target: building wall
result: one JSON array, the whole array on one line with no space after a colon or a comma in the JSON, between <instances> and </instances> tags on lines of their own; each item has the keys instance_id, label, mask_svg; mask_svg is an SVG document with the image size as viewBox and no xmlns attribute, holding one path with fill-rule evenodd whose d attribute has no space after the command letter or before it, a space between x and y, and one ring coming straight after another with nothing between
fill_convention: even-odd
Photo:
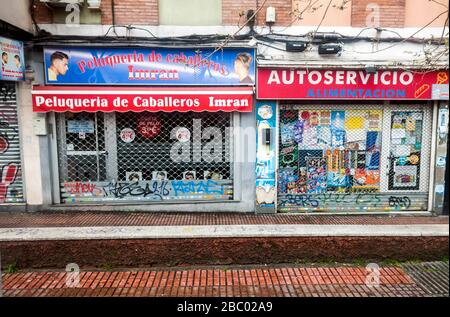
<instances>
[{"instance_id":1,"label":"building wall","mask_svg":"<svg viewBox=\"0 0 450 317\"><path fill-rule=\"evenodd\" d=\"M321 0L312 2L300 0L292 0L292 9L294 20L293 25L304 26L318 26L319 24L322 26L351 26L352 10L352 6L348 3L344 5L342 0L333 0L325 16L325 12L329 1L325 0Z\"/></svg>"},{"instance_id":2,"label":"building wall","mask_svg":"<svg viewBox=\"0 0 450 317\"><path fill-rule=\"evenodd\" d=\"M351 26L357 27L374 26L370 23L376 23L381 27L404 28L405 8L405 0L379 0L375 1L371 0L358 0L356 1L352 1L352 13ZM371 14L377 14L379 11L379 21L375 21L371 22L370 17Z\"/></svg>"},{"instance_id":3,"label":"building wall","mask_svg":"<svg viewBox=\"0 0 450 317\"><path fill-rule=\"evenodd\" d=\"M378 5L380 14L380 27L402 28L407 27L422 27L431 21L439 14L448 9L448 5L443 0L441 4L433 1L419 0L332 0L329 6L329 0L308 1L302 0L267 0L262 9L256 14L256 25L265 26L266 8L271 6L276 8L276 22L274 26L328 26L341 26L366 27L366 17L372 12L373 4ZM154 25L160 25L158 0L114 0L115 24ZM222 25L242 25L245 20L245 14L247 10L255 10L263 4L265 0L221 0ZM98 24L97 20L106 25L112 25L112 0L103 0L101 4L101 10L82 10L80 23ZM62 16L69 14L63 8L51 10L41 2L34 0L36 22L44 24L62 21ZM19 10L5 10L1 12L16 12L15 15L6 17L5 21L23 21L24 27L31 28L31 20L25 6L26 0L20 0L20 4L23 8ZM203 18L194 19L191 14L204 15L204 12L194 12L189 3L188 6L180 9L186 17L186 21L182 21L179 25L186 25L188 21L196 25L207 25L212 23L203 24L207 21ZM428 26L432 27L443 26L446 18L446 13L441 16ZM93 16L99 16L98 20ZM215 8L217 4L210 7Z\"/></svg>"},{"instance_id":4,"label":"building wall","mask_svg":"<svg viewBox=\"0 0 450 317\"><path fill-rule=\"evenodd\" d=\"M188 2L181 0L159 0L159 21L161 25L222 25L222 0L192 0Z\"/></svg>"},{"instance_id":5,"label":"building wall","mask_svg":"<svg viewBox=\"0 0 450 317\"><path fill-rule=\"evenodd\" d=\"M9 23L19 28L29 32L33 32L32 21L29 12L29 0L16 0L12 1L1 1L0 19Z\"/></svg>"},{"instance_id":6,"label":"building wall","mask_svg":"<svg viewBox=\"0 0 450 317\"><path fill-rule=\"evenodd\" d=\"M246 16L239 17L240 15L248 10L255 10L260 7L264 1L262 0L257 1L253 0L234 1L232 0L222 0L223 24L226 25L242 25L245 20ZM292 9L292 4L290 0L267 0L264 5L264 6L256 15L256 25L265 25L266 10L268 6L274 7L276 11L276 26L286 26L291 24L292 19L291 15Z\"/></svg>"},{"instance_id":7,"label":"building wall","mask_svg":"<svg viewBox=\"0 0 450 317\"><path fill-rule=\"evenodd\" d=\"M422 27L426 25L431 22L430 27L443 27L449 12L445 13L448 8L448 1L439 1L411 0L405 0L405 12L404 27ZM431 21L440 14L440 17L433 22Z\"/></svg>"},{"instance_id":8,"label":"building wall","mask_svg":"<svg viewBox=\"0 0 450 317\"><path fill-rule=\"evenodd\" d=\"M159 25L158 12L158 0L114 0L115 23L121 25L127 24L146 25ZM112 24L112 0L103 0L101 4L101 24L108 25Z\"/></svg>"}]
</instances>

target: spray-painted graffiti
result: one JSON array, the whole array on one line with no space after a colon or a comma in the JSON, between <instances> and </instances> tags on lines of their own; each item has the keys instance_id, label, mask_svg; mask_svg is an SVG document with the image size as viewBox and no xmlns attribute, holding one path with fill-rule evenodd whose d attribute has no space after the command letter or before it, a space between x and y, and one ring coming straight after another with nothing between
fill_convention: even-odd
<instances>
[{"instance_id":1,"label":"spray-painted graffiti","mask_svg":"<svg viewBox=\"0 0 450 317\"><path fill-rule=\"evenodd\" d=\"M406 196L393 196L389 194L377 193L324 193L320 194L292 194L280 195L279 200L279 207L282 209L296 208L328 210L332 211L340 209L347 210L373 209L384 210L404 210L408 209L413 210L422 210L426 208L426 199L419 199L418 197L426 196L426 193L422 194L418 194L417 198Z\"/></svg>"},{"instance_id":2,"label":"spray-painted graffiti","mask_svg":"<svg viewBox=\"0 0 450 317\"><path fill-rule=\"evenodd\" d=\"M411 205L411 200L410 198L406 196L400 197L394 196L390 196L389 199L389 205L390 207L399 208L409 208Z\"/></svg>"},{"instance_id":3,"label":"spray-painted graffiti","mask_svg":"<svg viewBox=\"0 0 450 317\"><path fill-rule=\"evenodd\" d=\"M17 129L11 126L10 121L4 114L0 112L0 154L4 153L8 150L11 143L16 137L18 133Z\"/></svg>"},{"instance_id":4,"label":"spray-painted graffiti","mask_svg":"<svg viewBox=\"0 0 450 317\"><path fill-rule=\"evenodd\" d=\"M172 181L172 188L173 186L175 196L179 196L181 194L198 193L198 194L202 193L209 194L218 194L222 195L224 192L224 187L215 181L211 180L203 181L185 181L179 180L181 181Z\"/></svg>"},{"instance_id":5,"label":"spray-painted graffiti","mask_svg":"<svg viewBox=\"0 0 450 317\"><path fill-rule=\"evenodd\" d=\"M142 197L154 196L154 198L162 199L164 195L167 196L171 193L168 187L168 181L156 181L152 182L131 182L133 183L125 182L110 183L103 187L104 192L106 196L112 196L116 198L133 197L137 196Z\"/></svg>"},{"instance_id":6,"label":"spray-painted graffiti","mask_svg":"<svg viewBox=\"0 0 450 317\"><path fill-rule=\"evenodd\" d=\"M5 166L1 169L0 178L0 203L4 203L7 197L8 191L8 187L16 180L17 174L19 167L15 164L11 163L11 164Z\"/></svg>"},{"instance_id":7,"label":"spray-painted graffiti","mask_svg":"<svg viewBox=\"0 0 450 317\"><path fill-rule=\"evenodd\" d=\"M19 136L17 114L15 110L15 85L1 82L0 87L0 171L0 203L10 203L23 202L23 192L21 179L20 160L18 141Z\"/></svg>"},{"instance_id":8,"label":"spray-painted graffiti","mask_svg":"<svg viewBox=\"0 0 450 317\"><path fill-rule=\"evenodd\" d=\"M158 200L175 199L198 199L202 198L217 199L232 199L232 181L228 180L171 180L159 181L155 180L153 181L136 181L132 182L126 181L120 182L67 182L62 184L62 194L63 200L76 202L79 201L92 201L96 199L129 200L138 199Z\"/></svg>"},{"instance_id":9,"label":"spray-painted graffiti","mask_svg":"<svg viewBox=\"0 0 450 317\"><path fill-rule=\"evenodd\" d=\"M369 204L373 206L379 206L381 200L379 194L361 193L356 194L352 193L335 194L333 193L324 193L320 194L313 194L297 195L289 194L284 196L280 201L280 207L283 207L287 205L295 205L301 207L318 207L330 204L355 204L359 205L364 204Z\"/></svg>"},{"instance_id":10,"label":"spray-painted graffiti","mask_svg":"<svg viewBox=\"0 0 450 317\"><path fill-rule=\"evenodd\" d=\"M87 182L88 183L78 182L69 182L64 184L65 190L67 193L74 194L93 193L97 189L97 185L96 184Z\"/></svg>"}]
</instances>

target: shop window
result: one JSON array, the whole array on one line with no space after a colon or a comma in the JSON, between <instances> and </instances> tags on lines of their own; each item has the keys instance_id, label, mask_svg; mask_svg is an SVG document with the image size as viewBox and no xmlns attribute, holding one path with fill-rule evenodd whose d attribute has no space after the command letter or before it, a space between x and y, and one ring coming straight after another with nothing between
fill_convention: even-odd
<instances>
[{"instance_id":1,"label":"shop window","mask_svg":"<svg viewBox=\"0 0 450 317\"><path fill-rule=\"evenodd\" d=\"M189 1L181 0L159 0L159 20L161 25L188 25L192 26L213 25L222 25L222 0L193 0Z\"/></svg>"},{"instance_id":2,"label":"shop window","mask_svg":"<svg viewBox=\"0 0 450 317\"><path fill-rule=\"evenodd\" d=\"M68 113L61 115L58 122L59 138L59 172L61 183L61 201L68 202L155 200L233 200L233 187L231 115L227 113L138 113Z\"/></svg>"},{"instance_id":3,"label":"shop window","mask_svg":"<svg viewBox=\"0 0 450 317\"><path fill-rule=\"evenodd\" d=\"M380 160L382 116L381 111L318 110L291 110L281 111L280 116L281 137L280 166L283 170L280 182L280 191L288 193L298 193L319 194L329 192L372 192L379 191L380 183Z\"/></svg>"},{"instance_id":4,"label":"shop window","mask_svg":"<svg viewBox=\"0 0 450 317\"><path fill-rule=\"evenodd\" d=\"M400 190L418 190L420 182L420 167L422 143L423 119L423 113L420 111L394 111L391 116L391 134L389 182L389 189Z\"/></svg>"},{"instance_id":5,"label":"shop window","mask_svg":"<svg viewBox=\"0 0 450 317\"><path fill-rule=\"evenodd\" d=\"M423 108L416 106L417 110L400 111L399 108L408 106L402 105L397 106L367 105L352 106L334 105L329 107L285 105L280 107L279 138L278 209L282 211L322 211L427 210L431 119L431 107Z\"/></svg>"}]
</instances>

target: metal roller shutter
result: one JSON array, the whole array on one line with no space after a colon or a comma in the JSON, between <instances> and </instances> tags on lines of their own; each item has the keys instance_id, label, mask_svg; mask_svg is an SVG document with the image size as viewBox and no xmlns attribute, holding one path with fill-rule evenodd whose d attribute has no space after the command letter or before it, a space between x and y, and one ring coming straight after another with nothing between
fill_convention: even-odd
<instances>
[{"instance_id":1,"label":"metal roller shutter","mask_svg":"<svg viewBox=\"0 0 450 317\"><path fill-rule=\"evenodd\" d=\"M19 203L24 201L23 192L23 187L21 171L21 164L18 121L17 112L15 85L10 83L0 83L0 176L0 204L7 203Z\"/></svg>"},{"instance_id":2,"label":"metal roller shutter","mask_svg":"<svg viewBox=\"0 0 450 317\"><path fill-rule=\"evenodd\" d=\"M186 201L199 200L208 201L233 199L233 183L232 144L230 130L232 122L232 114L219 112L157 113L68 113L58 115L58 147L61 199L62 203L69 203L154 201ZM188 137L182 142L176 140L178 132L183 132ZM184 146L183 156L178 152L180 148L173 145ZM193 138L200 133L201 137ZM172 157L174 153L179 159Z\"/></svg>"},{"instance_id":3,"label":"metal roller shutter","mask_svg":"<svg viewBox=\"0 0 450 317\"><path fill-rule=\"evenodd\" d=\"M329 211L333 212L360 211L425 211L428 207L428 188L431 140L431 120L432 110L430 105L382 105L355 105L338 104L325 107L318 105L281 105L279 110L278 189L278 210L283 212L296 211Z\"/></svg>"}]
</instances>

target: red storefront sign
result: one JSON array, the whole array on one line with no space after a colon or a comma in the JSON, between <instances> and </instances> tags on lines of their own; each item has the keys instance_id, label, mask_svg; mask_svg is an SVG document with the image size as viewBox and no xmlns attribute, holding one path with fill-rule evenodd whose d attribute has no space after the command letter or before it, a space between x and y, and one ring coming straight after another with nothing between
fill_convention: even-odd
<instances>
[{"instance_id":1,"label":"red storefront sign","mask_svg":"<svg viewBox=\"0 0 450 317\"><path fill-rule=\"evenodd\" d=\"M387 100L398 99L432 99L432 90L439 87L433 85L449 84L449 75L447 71L416 72L399 70L380 70L372 73L364 70L327 70L283 69L257 68L257 99L383 99Z\"/></svg>"},{"instance_id":2,"label":"red storefront sign","mask_svg":"<svg viewBox=\"0 0 450 317\"><path fill-rule=\"evenodd\" d=\"M253 87L220 87L196 88L192 87L186 88L160 88L156 87L140 88L110 87L83 87L73 86L69 87L41 86L35 86L32 91L33 112L47 112L51 111L60 112L79 112L83 111L92 112L109 112L113 111L122 112L130 111L137 112L145 111L154 112L162 111L167 112L177 111L184 112L189 111L200 112L205 111L252 112Z\"/></svg>"}]
</instances>

